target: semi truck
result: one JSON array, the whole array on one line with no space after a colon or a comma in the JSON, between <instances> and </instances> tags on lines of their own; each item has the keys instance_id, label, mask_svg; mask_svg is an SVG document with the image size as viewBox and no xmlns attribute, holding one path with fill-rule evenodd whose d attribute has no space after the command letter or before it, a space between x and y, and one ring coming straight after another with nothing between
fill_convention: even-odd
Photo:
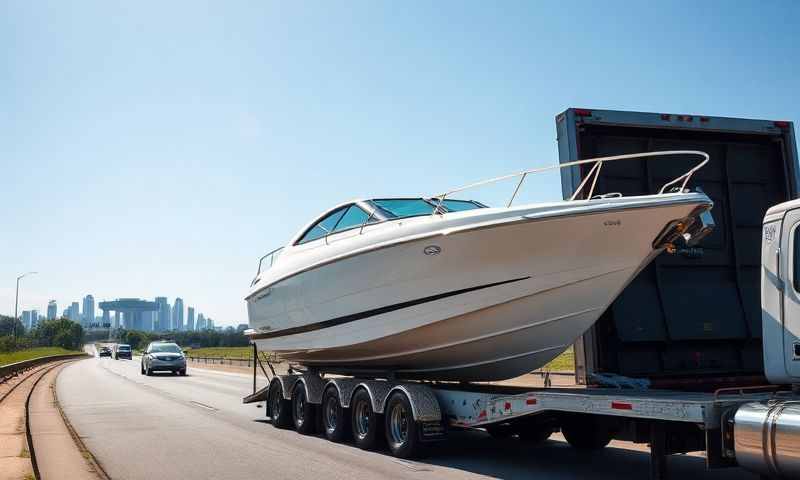
<instances>
[{"instance_id":1,"label":"semi truck","mask_svg":"<svg viewBox=\"0 0 800 480\"><path fill-rule=\"evenodd\" d=\"M271 374L268 386L256 391L256 362L253 367L253 393L242 400L246 403L266 401L266 413L275 427L292 428L306 434L320 431L332 441L352 440L362 449L386 445L392 455L403 458L415 457L429 442L445 440L448 430L481 428L496 436L514 435L535 444L559 430L573 448L597 451L614 439L650 445L650 478L667 479L667 455L704 451L707 468L743 467L767 478L800 478L800 230L800 201L792 201L798 190L797 154L793 123L786 121L754 120L686 114L633 112L571 108L555 117L560 163L589 158L658 150L697 150L709 153L711 162L694 176L688 188L701 189L714 201L715 230L698 246L676 244L672 255L662 254L631 282L595 324L575 343L575 379L580 388L535 388L462 383L401 381L388 372L380 377L327 377L316 370L292 370L286 375ZM642 194L689 169L689 158L672 161L607 164L596 177L597 191L626 195ZM577 166L561 169L562 194L569 199L591 172Z\"/></svg>"}]
</instances>

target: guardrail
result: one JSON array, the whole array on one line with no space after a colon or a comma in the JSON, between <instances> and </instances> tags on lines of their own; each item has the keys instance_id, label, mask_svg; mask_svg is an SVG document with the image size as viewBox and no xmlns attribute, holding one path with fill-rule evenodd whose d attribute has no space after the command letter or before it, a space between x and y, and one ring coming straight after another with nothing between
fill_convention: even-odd
<instances>
[{"instance_id":1,"label":"guardrail","mask_svg":"<svg viewBox=\"0 0 800 480\"><path fill-rule=\"evenodd\" d=\"M24 371L39 365L53 361L76 357L89 356L84 352L79 353L55 355L40 357L0 366L0 384Z\"/></svg>"},{"instance_id":2,"label":"guardrail","mask_svg":"<svg viewBox=\"0 0 800 480\"><path fill-rule=\"evenodd\" d=\"M187 356L188 360L192 362L215 365L234 365L252 367L253 365L253 357L209 357ZM262 362L267 361L274 364L281 363L274 356L260 355Z\"/></svg>"}]
</instances>

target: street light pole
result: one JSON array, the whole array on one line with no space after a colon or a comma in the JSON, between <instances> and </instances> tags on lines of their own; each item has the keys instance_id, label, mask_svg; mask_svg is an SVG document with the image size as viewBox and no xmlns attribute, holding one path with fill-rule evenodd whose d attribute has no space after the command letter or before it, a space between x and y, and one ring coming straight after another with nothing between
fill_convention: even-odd
<instances>
[{"instance_id":1,"label":"street light pole","mask_svg":"<svg viewBox=\"0 0 800 480\"><path fill-rule=\"evenodd\" d=\"M14 319L12 323L12 336L16 345L16 326L18 319L18 308L19 288L19 284L21 279L30 274L35 274L39 272L27 272L17 277L16 282L15 304Z\"/></svg>"}]
</instances>

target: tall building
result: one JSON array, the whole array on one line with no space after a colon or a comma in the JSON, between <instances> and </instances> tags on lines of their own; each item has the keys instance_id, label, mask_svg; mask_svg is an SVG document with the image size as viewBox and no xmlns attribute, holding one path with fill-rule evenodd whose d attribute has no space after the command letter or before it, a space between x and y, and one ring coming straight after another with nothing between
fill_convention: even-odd
<instances>
[{"instance_id":1,"label":"tall building","mask_svg":"<svg viewBox=\"0 0 800 480\"><path fill-rule=\"evenodd\" d=\"M172 310L172 329L177 331L184 330L184 306L183 301L180 297L176 297Z\"/></svg>"},{"instance_id":2,"label":"tall building","mask_svg":"<svg viewBox=\"0 0 800 480\"><path fill-rule=\"evenodd\" d=\"M194 307L189 306L187 310L187 323L186 330L191 331L195 330L195 311Z\"/></svg>"},{"instance_id":3,"label":"tall building","mask_svg":"<svg viewBox=\"0 0 800 480\"><path fill-rule=\"evenodd\" d=\"M214 322L211 318L207 318L206 321L206 329L211 330L215 329Z\"/></svg>"},{"instance_id":4,"label":"tall building","mask_svg":"<svg viewBox=\"0 0 800 480\"><path fill-rule=\"evenodd\" d=\"M110 315L110 311L106 310L103 310L102 319L102 326L105 328L109 328L113 325L111 325Z\"/></svg>"},{"instance_id":5,"label":"tall building","mask_svg":"<svg viewBox=\"0 0 800 480\"><path fill-rule=\"evenodd\" d=\"M197 330L205 330L206 328L206 321L204 316L202 313L198 313L197 320Z\"/></svg>"},{"instance_id":6,"label":"tall building","mask_svg":"<svg viewBox=\"0 0 800 480\"><path fill-rule=\"evenodd\" d=\"M47 311L47 318L52 320L56 318L57 316L57 312L58 308L56 300L51 300L48 302Z\"/></svg>"},{"instance_id":7,"label":"tall building","mask_svg":"<svg viewBox=\"0 0 800 480\"><path fill-rule=\"evenodd\" d=\"M71 307L71 314L70 319L79 323L81 319L80 314L80 307L78 302L72 302Z\"/></svg>"},{"instance_id":8,"label":"tall building","mask_svg":"<svg viewBox=\"0 0 800 480\"><path fill-rule=\"evenodd\" d=\"M30 311L23 311L22 314L22 322L26 329L30 329L33 328L34 324L32 320L32 312Z\"/></svg>"},{"instance_id":9,"label":"tall building","mask_svg":"<svg viewBox=\"0 0 800 480\"><path fill-rule=\"evenodd\" d=\"M158 308L153 328L156 331L165 331L170 330L170 307L166 297L155 297L155 303L157 304Z\"/></svg>"},{"instance_id":10,"label":"tall building","mask_svg":"<svg viewBox=\"0 0 800 480\"><path fill-rule=\"evenodd\" d=\"M84 326L89 326L95 322L95 303L94 299L92 295L87 295L83 300L83 322Z\"/></svg>"},{"instance_id":11,"label":"tall building","mask_svg":"<svg viewBox=\"0 0 800 480\"><path fill-rule=\"evenodd\" d=\"M38 325L39 319L39 317L38 310L32 310L31 313L31 320L32 328Z\"/></svg>"}]
</instances>

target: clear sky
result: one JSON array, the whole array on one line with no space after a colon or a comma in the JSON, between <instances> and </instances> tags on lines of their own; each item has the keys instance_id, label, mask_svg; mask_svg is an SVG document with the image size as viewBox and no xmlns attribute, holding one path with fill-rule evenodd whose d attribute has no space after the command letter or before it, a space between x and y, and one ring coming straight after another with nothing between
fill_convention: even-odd
<instances>
[{"instance_id":1,"label":"clear sky","mask_svg":"<svg viewBox=\"0 0 800 480\"><path fill-rule=\"evenodd\" d=\"M800 121L800 2L785 1L637 2L360 2L40 1L0 1L0 313L13 312L15 276L30 269L41 273L23 280L21 308L44 310L48 299L56 298L60 309L90 292L97 298L179 296L221 324L246 323L245 294L260 255L286 242L300 227L330 205L356 197L436 193L472 181L557 161L554 116L569 106L793 120ZM560 198L557 176L529 180L530 199Z\"/></svg>"}]
</instances>

